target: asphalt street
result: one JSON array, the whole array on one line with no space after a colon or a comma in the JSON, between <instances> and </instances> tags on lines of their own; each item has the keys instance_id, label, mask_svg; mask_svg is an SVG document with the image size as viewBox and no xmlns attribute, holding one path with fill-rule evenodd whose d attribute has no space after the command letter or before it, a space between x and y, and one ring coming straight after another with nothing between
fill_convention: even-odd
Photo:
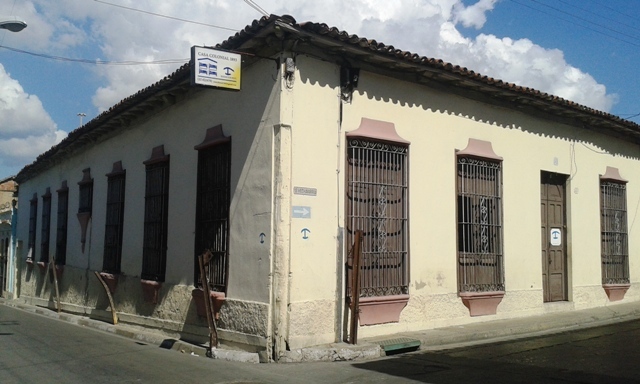
<instances>
[{"instance_id":1,"label":"asphalt street","mask_svg":"<svg viewBox=\"0 0 640 384\"><path fill-rule=\"evenodd\" d=\"M0 383L237 383L526 383L640 383L640 320L533 338L434 352L419 351L362 362L328 362L277 364L255 364L215 360L165 349L97 330L76 325L0 304Z\"/></svg>"}]
</instances>

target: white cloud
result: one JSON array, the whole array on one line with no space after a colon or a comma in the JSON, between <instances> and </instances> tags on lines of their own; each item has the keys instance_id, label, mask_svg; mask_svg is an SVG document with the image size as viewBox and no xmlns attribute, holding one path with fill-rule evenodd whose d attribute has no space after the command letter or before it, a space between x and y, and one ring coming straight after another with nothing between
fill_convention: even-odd
<instances>
[{"instance_id":1,"label":"white cloud","mask_svg":"<svg viewBox=\"0 0 640 384\"><path fill-rule=\"evenodd\" d=\"M567 63L560 51L544 48L527 39L514 40L509 38L482 34L473 39L464 36L458 26L481 29L493 9L500 4L495 0L480 0L468 5L459 0L329 0L321 2L293 2L281 0L259 0L260 7L274 14L290 14L299 22L310 21L323 22L354 34L427 56L442 59L486 75L560 96L605 111L610 110L616 97L606 93L606 88L592 77ZM36 4L32 12L37 24L44 20L39 44L52 44L59 48L68 49L84 44L97 44L106 60L150 60L188 58L191 45L212 45L227 39L233 32L164 18L109 5L99 2L79 2L71 0L62 0L53 4L46 0L24 1L25 12L30 12L29 4ZM108 0L114 4L198 22L240 29L261 15L242 1L208 0L191 1L187 8L182 1L128 0ZM96 74L104 80L104 85L97 90L92 100L95 106L102 111L135 92L157 81L177 68L178 64L161 66L157 65L116 67L112 66L95 68Z\"/></svg>"},{"instance_id":2,"label":"white cloud","mask_svg":"<svg viewBox=\"0 0 640 384\"><path fill-rule=\"evenodd\" d=\"M514 40L510 38L481 34L474 38L464 37L459 26L482 28L491 12L499 3L495 0L479 0L471 4L458 0L333 0L306 2L293 2L281 0L263 0L258 3L271 14L290 14L299 22L310 21L323 22L349 32L430 57L442 59L486 75L560 96L605 111L611 110L616 95L606 94L606 88L591 76L566 62L561 51L544 48L527 39ZM88 51L99 52L102 60L135 60L188 59L191 45L213 45L227 39L234 32L164 18L92 1L62 0L55 2L47 0L32 0L17 3L15 13L29 19L30 27L24 32L11 36L13 42L21 43L33 50L78 57L74 49L82 48ZM114 4L198 22L240 29L261 15L242 1L218 0L194 0L185 5L184 1L128 0L108 0ZM153 83L178 68L180 64L169 65L99 66L92 69L103 84L97 89L91 101L102 112L124 98Z\"/></svg>"},{"instance_id":3,"label":"white cloud","mask_svg":"<svg viewBox=\"0 0 640 384\"><path fill-rule=\"evenodd\" d=\"M65 132L58 130L56 125L48 114L37 96L26 93L20 84L6 72L4 66L0 65L0 155L0 164L11 166L31 161L39 154L47 150L53 145L59 142L66 136Z\"/></svg>"},{"instance_id":4,"label":"white cloud","mask_svg":"<svg viewBox=\"0 0 640 384\"><path fill-rule=\"evenodd\" d=\"M473 38L465 36L465 28L482 29L493 9L501 6L497 0L400 0L332 0L295 2L280 0L257 0L261 7L272 14L293 16L300 23L307 21L319 22L402 49L462 66L479 73L562 97L599 110L610 111L618 96L607 92L606 87L588 74L566 61L562 51L543 47L528 39L518 39L481 33ZM232 29L233 31L163 18L94 1L62 0L24 0L9 6L0 4L0 14L18 15L28 22L28 28L18 33L3 32L0 44L57 56L120 61L149 61L171 59L188 59L192 45L214 45L225 40L262 15L241 0L194 0L187 3L177 0L104 0L118 5ZM62 139L65 133L58 129L36 95L30 95L0 67L0 173L7 164L19 165L32 161L34 157ZM180 63L164 65L100 66L84 67L98 84L91 101L99 112L106 110L121 100L158 81L178 68ZM81 105L89 100L80 100L77 105Z\"/></svg>"},{"instance_id":5,"label":"white cloud","mask_svg":"<svg viewBox=\"0 0 640 384\"><path fill-rule=\"evenodd\" d=\"M492 10L497 0L479 0L477 3L467 6L459 2L454 5L454 20L456 23L460 23L466 28L472 27L479 29L483 26L486 21L486 12Z\"/></svg>"}]
</instances>

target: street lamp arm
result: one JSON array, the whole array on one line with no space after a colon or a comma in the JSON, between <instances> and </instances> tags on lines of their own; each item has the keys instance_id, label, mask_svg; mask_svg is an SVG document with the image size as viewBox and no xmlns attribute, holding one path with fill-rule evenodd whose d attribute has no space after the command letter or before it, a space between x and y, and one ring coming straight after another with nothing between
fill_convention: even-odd
<instances>
[{"instance_id":1,"label":"street lamp arm","mask_svg":"<svg viewBox=\"0 0 640 384\"><path fill-rule=\"evenodd\" d=\"M0 29L6 29L12 32L18 32L22 30L27 27L27 23L19 19L15 16L0 16Z\"/></svg>"}]
</instances>

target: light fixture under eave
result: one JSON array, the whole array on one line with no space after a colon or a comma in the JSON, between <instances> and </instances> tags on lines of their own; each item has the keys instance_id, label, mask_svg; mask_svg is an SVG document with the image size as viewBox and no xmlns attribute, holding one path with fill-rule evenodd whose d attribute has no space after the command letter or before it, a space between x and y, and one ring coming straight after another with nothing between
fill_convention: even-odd
<instances>
[{"instance_id":1,"label":"light fixture under eave","mask_svg":"<svg viewBox=\"0 0 640 384\"><path fill-rule=\"evenodd\" d=\"M22 30L27 27L26 22L20 20L15 16L0 16L0 29L6 29L12 32L18 32Z\"/></svg>"}]
</instances>

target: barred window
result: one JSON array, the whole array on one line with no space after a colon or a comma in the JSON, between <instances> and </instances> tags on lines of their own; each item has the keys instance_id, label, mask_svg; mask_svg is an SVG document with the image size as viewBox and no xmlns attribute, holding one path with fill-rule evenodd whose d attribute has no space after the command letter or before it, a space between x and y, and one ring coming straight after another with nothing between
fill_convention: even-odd
<instances>
[{"instance_id":1,"label":"barred window","mask_svg":"<svg viewBox=\"0 0 640 384\"><path fill-rule=\"evenodd\" d=\"M198 162L196 228L194 268L194 280L197 286L202 286L197 257L209 249L212 256L208 270L208 278L211 290L225 292L227 283L229 236L230 180L231 172L231 145L230 138L222 136L221 126L217 135L196 147L198 151ZM215 132L208 135L212 136Z\"/></svg>"},{"instance_id":2,"label":"barred window","mask_svg":"<svg viewBox=\"0 0 640 384\"><path fill-rule=\"evenodd\" d=\"M408 294L408 262L409 252L408 229L408 143L392 143L357 137L348 138L347 153L347 181L346 190L347 230L346 241L350 247L355 241L356 230L363 230L362 251L360 266L360 297L366 297ZM347 292L351 289L349 280Z\"/></svg>"},{"instance_id":3,"label":"barred window","mask_svg":"<svg viewBox=\"0 0 640 384\"><path fill-rule=\"evenodd\" d=\"M626 198L626 186L625 181L606 179L601 179L600 184L601 237L602 279L602 284L630 284L628 252L627 213Z\"/></svg>"},{"instance_id":4,"label":"barred window","mask_svg":"<svg viewBox=\"0 0 640 384\"><path fill-rule=\"evenodd\" d=\"M49 262L50 230L51 206L51 197L50 188L47 188L46 193L42 197L43 202L42 209L41 239L41 246L40 261L47 263Z\"/></svg>"},{"instance_id":5,"label":"barred window","mask_svg":"<svg viewBox=\"0 0 640 384\"><path fill-rule=\"evenodd\" d=\"M78 213L87 213L91 214L92 212L93 185L93 180L90 175L90 168L83 169L83 179L78 183L79 187L79 204Z\"/></svg>"},{"instance_id":6,"label":"barred window","mask_svg":"<svg viewBox=\"0 0 640 384\"><path fill-rule=\"evenodd\" d=\"M169 156L164 154L164 146L154 147L151 159L144 162L146 166L145 211L144 222L143 249L142 279L163 282L165 278L166 266L168 222L169 166Z\"/></svg>"},{"instance_id":7,"label":"barred window","mask_svg":"<svg viewBox=\"0 0 640 384\"><path fill-rule=\"evenodd\" d=\"M57 214L57 223L56 246L56 254L55 256L57 265L65 265L66 263L68 216L68 191L67 182L63 180L61 188L57 190L58 197Z\"/></svg>"},{"instance_id":8,"label":"barred window","mask_svg":"<svg viewBox=\"0 0 640 384\"><path fill-rule=\"evenodd\" d=\"M103 271L109 273L116 274L120 273L122 249L125 195L125 191L126 171L122 169L122 163L119 161L114 163L112 172L106 175L108 179L107 192L105 232L103 259Z\"/></svg>"},{"instance_id":9,"label":"barred window","mask_svg":"<svg viewBox=\"0 0 640 384\"><path fill-rule=\"evenodd\" d=\"M196 287L202 287L198 260L198 256L209 250L212 256L206 269L210 288L215 291L225 292L227 287L229 256L229 207L231 203L231 138L224 136L221 124L207 130L204 141L194 147L198 152L198 181L196 201L196 230L194 264L194 279Z\"/></svg>"},{"instance_id":10,"label":"barred window","mask_svg":"<svg viewBox=\"0 0 640 384\"><path fill-rule=\"evenodd\" d=\"M504 282L502 240L502 181L501 176L502 164L499 158L481 158L470 156L473 152L466 149L457 155L457 190L458 284L459 292L477 292L504 291ZM470 147L475 143L481 143L490 145L490 142L470 141Z\"/></svg>"},{"instance_id":11,"label":"barred window","mask_svg":"<svg viewBox=\"0 0 640 384\"><path fill-rule=\"evenodd\" d=\"M28 256L27 261L31 261L35 259L36 230L37 222L37 214L38 200L37 193L34 193L33 197L30 201L29 227L28 248Z\"/></svg>"}]
</instances>

